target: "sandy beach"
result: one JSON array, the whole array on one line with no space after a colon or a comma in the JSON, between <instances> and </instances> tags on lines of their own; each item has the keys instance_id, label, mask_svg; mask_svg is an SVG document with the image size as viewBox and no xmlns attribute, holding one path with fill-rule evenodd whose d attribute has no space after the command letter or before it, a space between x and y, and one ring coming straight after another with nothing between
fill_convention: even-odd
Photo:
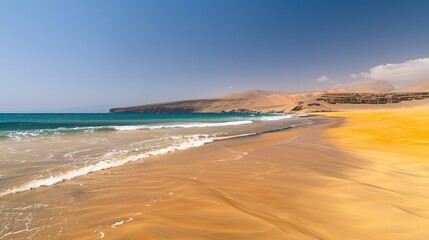
<instances>
[{"instance_id":1,"label":"sandy beach","mask_svg":"<svg viewBox=\"0 0 429 240\"><path fill-rule=\"evenodd\" d=\"M429 240L429 0L402 1L382 0L365 1L275 0L260 1L238 0L195 0L55 1L49 0L27 1L2 0L0 6L0 240L320 240Z\"/></svg>"},{"instance_id":2,"label":"sandy beach","mask_svg":"<svg viewBox=\"0 0 429 240\"><path fill-rule=\"evenodd\" d=\"M30 222L26 231L2 237L10 240L17 236L31 236L35 239L254 239L427 239L429 223L429 172L427 144L427 108L392 112L336 113L311 118L314 124L289 130L215 142L204 146L173 153L99 172L51 186L5 197L10 201L35 206L30 214L23 209L20 223L23 227Z\"/></svg>"}]
</instances>

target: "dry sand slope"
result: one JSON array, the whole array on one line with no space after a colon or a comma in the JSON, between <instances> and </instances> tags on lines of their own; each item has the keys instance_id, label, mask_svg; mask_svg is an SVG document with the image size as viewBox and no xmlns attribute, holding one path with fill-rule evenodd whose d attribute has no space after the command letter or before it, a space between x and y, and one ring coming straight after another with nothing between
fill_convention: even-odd
<instances>
[{"instance_id":1,"label":"dry sand slope","mask_svg":"<svg viewBox=\"0 0 429 240\"><path fill-rule=\"evenodd\" d=\"M429 239L429 183L427 109L394 112L348 113L336 113L346 118L312 118L316 124L285 131L223 141L155 158L150 161L134 163L23 194L10 195L8 200L28 204L42 204L39 212L35 211L31 214L34 223L49 227L40 227L33 239L95 239L103 237L109 239ZM36 221L42 217L53 218L45 223Z\"/></svg>"}]
</instances>

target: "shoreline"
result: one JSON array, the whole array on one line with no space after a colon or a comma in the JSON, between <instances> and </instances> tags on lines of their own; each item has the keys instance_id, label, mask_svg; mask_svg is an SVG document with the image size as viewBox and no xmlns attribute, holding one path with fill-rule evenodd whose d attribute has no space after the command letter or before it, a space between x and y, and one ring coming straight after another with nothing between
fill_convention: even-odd
<instances>
[{"instance_id":1,"label":"shoreline","mask_svg":"<svg viewBox=\"0 0 429 240\"><path fill-rule=\"evenodd\" d=\"M274 122L267 121L264 125L270 125L275 128L261 131L250 132L236 135L229 135L216 137L216 136L204 140L204 139L197 143L192 143L188 146L176 146L174 145L168 146L163 149L156 149L135 155L125 155L123 160L118 163L111 163L109 164L104 161L100 161L84 167L80 169L74 169L55 175L51 173L50 177L41 178L28 181L18 186L3 189L0 193L0 198L9 195L29 191L43 187L53 186L54 185L77 178L86 176L86 175L105 170L118 167L136 161L144 161L147 159L155 157L159 155L171 154L179 150L185 150L191 148L200 147L215 142L261 134L279 131L281 131L303 125L307 125L312 123L312 121L305 118L289 118L285 120L278 120ZM249 128L249 126L243 126L244 129ZM280 126L285 123L286 127ZM230 124L233 126L237 124Z\"/></svg>"},{"instance_id":2,"label":"shoreline","mask_svg":"<svg viewBox=\"0 0 429 240\"><path fill-rule=\"evenodd\" d=\"M347 116L333 117L314 117L313 124L285 130L213 142L202 146L159 156L94 173L56 185L33 190L35 194L24 193L7 196L10 201L18 202L25 206L38 206L28 210L21 210L24 215L31 212L33 221L47 214L54 219L37 222L51 227L34 229L28 235L35 233L34 239L43 239L47 237L62 239L154 239L238 239L369 239L425 239L429 212L425 205L429 202L423 198L422 177L429 175L425 169L416 169L409 165L394 165L389 162L357 155L349 145L340 145L346 135L341 135L336 131L350 128Z\"/></svg>"}]
</instances>

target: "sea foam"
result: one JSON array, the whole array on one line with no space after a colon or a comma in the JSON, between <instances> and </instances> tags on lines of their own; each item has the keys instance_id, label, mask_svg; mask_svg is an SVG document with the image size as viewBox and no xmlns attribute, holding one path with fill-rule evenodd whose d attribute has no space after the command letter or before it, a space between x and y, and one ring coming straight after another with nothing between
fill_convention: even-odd
<instances>
[{"instance_id":1,"label":"sea foam","mask_svg":"<svg viewBox=\"0 0 429 240\"><path fill-rule=\"evenodd\" d=\"M92 163L59 173L42 178L29 181L19 186L9 188L0 192L0 197L10 194L22 192L45 186L50 186L60 182L86 175L90 173L99 171L122 165L126 163L143 159L153 156L161 155L176 151L200 146L213 141L226 139L230 138L247 136L257 134L255 133L248 133L239 135L220 137L210 136L206 134L200 134L181 136L170 136L174 141L169 145L156 148L140 153L127 150L113 150L105 154L96 161ZM237 119L236 121L222 122L198 122L174 124L144 125L114 126L104 126L84 127L66 128L39 130L32 132L16 132L19 138L40 134L45 135L49 133L59 134L70 131L86 131L88 132L99 129L115 131L129 131L145 129L180 128L191 128L214 127L250 124L256 121L274 121L294 117L294 115L274 115L272 116L258 116L252 117L248 120ZM75 152L72 152L64 157L72 157Z\"/></svg>"},{"instance_id":2,"label":"sea foam","mask_svg":"<svg viewBox=\"0 0 429 240\"><path fill-rule=\"evenodd\" d=\"M294 114L289 114L285 115L281 114L281 115L266 116L262 116L254 118L255 120L266 121L274 121L279 120L292 118L297 116Z\"/></svg>"},{"instance_id":3,"label":"sea foam","mask_svg":"<svg viewBox=\"0 0 429 240\"><path fill-rule=\"evenodd\" d=\"M178 123L154 124L132 125L120 125L116 126L112 125L100 126L75 127L67 128L63 127L50 129L24 130L25 131L12 131L0 132L0 138L8 138L20 141L21 140L33 137L41 137L51 135L61 135L69 133L81 133L90 134L103 131L125 131L150 130L176 128L195 128L214 127L233 126L237 125L250 124L256 121L273 121L291 118L297 116L293 114L281 114L277 115L263 116L253 115L247 119L240 118L234 121L220 122L200 122Z\"/></svg>"},{"instance_id":4,"label":"sea foam","mask_svg":"<svg viewBox=\"0 0 429 240\"><path fill-rule=\"evenodd\" d=\"M177 128L192 128L211 127L230 126L246 124L250 124L254 122L248 120L244 120L242 121L232 121L228 122L210 123L186 123L176 124L154 125L141 125L119 126L110 126L116 130L121 131L129 131L147 129L156 129Z\"/></svg>"},{"instance_id":5,"label":"sea foam","mask_svg":"<svg viewBox=\"0 0 429 240\"><path fill-rule=\"evenodd\" d=\"M214 140L214 138L209 138L208 135L202 134L198 134L194 135L184 136L182 141L163 148L156 149L143 153L130 155L123 157L117 157L115 155L128 153L125 151L113 151L105 154L104 159L92 164L72 170L69 170L63 173L43 178L30 181L20 186L11 188L4 191L0 192L0 197L11 194L30 190L45 186L50 186L60 182L86 175L90 173L103 170L122 165L126 163L143 159L153 156L161 155L180 150L201 146Z\"/></svg>"},{"instance_id":6,"label":"sea foam","mask_svg":"<svg viewBox=\"0 0 429 240\"><path fill-rule=\"evenodd\" d=\"M32 137L39 137L51 135L62 135L68 133L76 133L81 132L87 134L91 134L95 132L106 131L125 131L148 130L164 129L175 128L192 128L213 127L232 126L236 125L249 124L254 123L250 120L239 120L241 121L217 122L210 123L200 122L183 123L171 124L161 124L153 125L149 124L145 125L135 125L113 126L94 126L82 127L64 128L64 127L52 129L43 129L23 131L16 131L0 132L0 137L5 138L10 138L18 141Z\"/></svg>"}]
</instances>

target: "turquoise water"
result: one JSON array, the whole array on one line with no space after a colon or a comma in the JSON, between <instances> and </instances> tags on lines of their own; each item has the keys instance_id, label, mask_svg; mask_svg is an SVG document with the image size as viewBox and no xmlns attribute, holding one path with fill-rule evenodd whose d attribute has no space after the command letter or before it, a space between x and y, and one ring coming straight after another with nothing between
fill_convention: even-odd
<instances>
[{"instance_id":1,"label":"turquoise water","mask_svg":"<svg viewBox=\"0 0 429 240\"><path fill-rule=\"evenodd\" d=\"M119 166L134 161L144 161L152 157L199 146L216 141L232 138L252 135L269 131L274 131L302 124L307 124L306 120L293 115L275 114L214 114L209 113L181 114L107 114L0 114L0 198L6 195L28 191L41 187L56 184L95 172Z\"/></svg>"},{"instance_id":2,"label":"turquoise water","mask_svg":"<svg viewBox=\"0 0 429 240\"><path fill-rule=\"evenodd\" d=\"M43 136L51 134L60 134L77 132L102 131L129 130L147 129L177 127L197 127L208 126L219 124L238 124L242 121L249 121L256 119L262 119L272 117L275 115L231 114L203 113L171 114L116 114L106 113L102 114L99 113L95 114L0 114L0 138L14 138L19 139L29 137Z\"/></svg>"},{"instance_id":3,"label":"turquoise water","mask_svg":"<svg viewBox=\"0 0 429 240\"><path fill-rule=\"evenodd\" d=\"M176 114L113 114L109 113L69 114L0 114L0 131L36 130L41 129L70 128L98 126L120 126L150 124L189 122L221 122L227 120L238 120L256 116L249 114L228 114L206 113Z\"/></svg>"}]
</instances>

